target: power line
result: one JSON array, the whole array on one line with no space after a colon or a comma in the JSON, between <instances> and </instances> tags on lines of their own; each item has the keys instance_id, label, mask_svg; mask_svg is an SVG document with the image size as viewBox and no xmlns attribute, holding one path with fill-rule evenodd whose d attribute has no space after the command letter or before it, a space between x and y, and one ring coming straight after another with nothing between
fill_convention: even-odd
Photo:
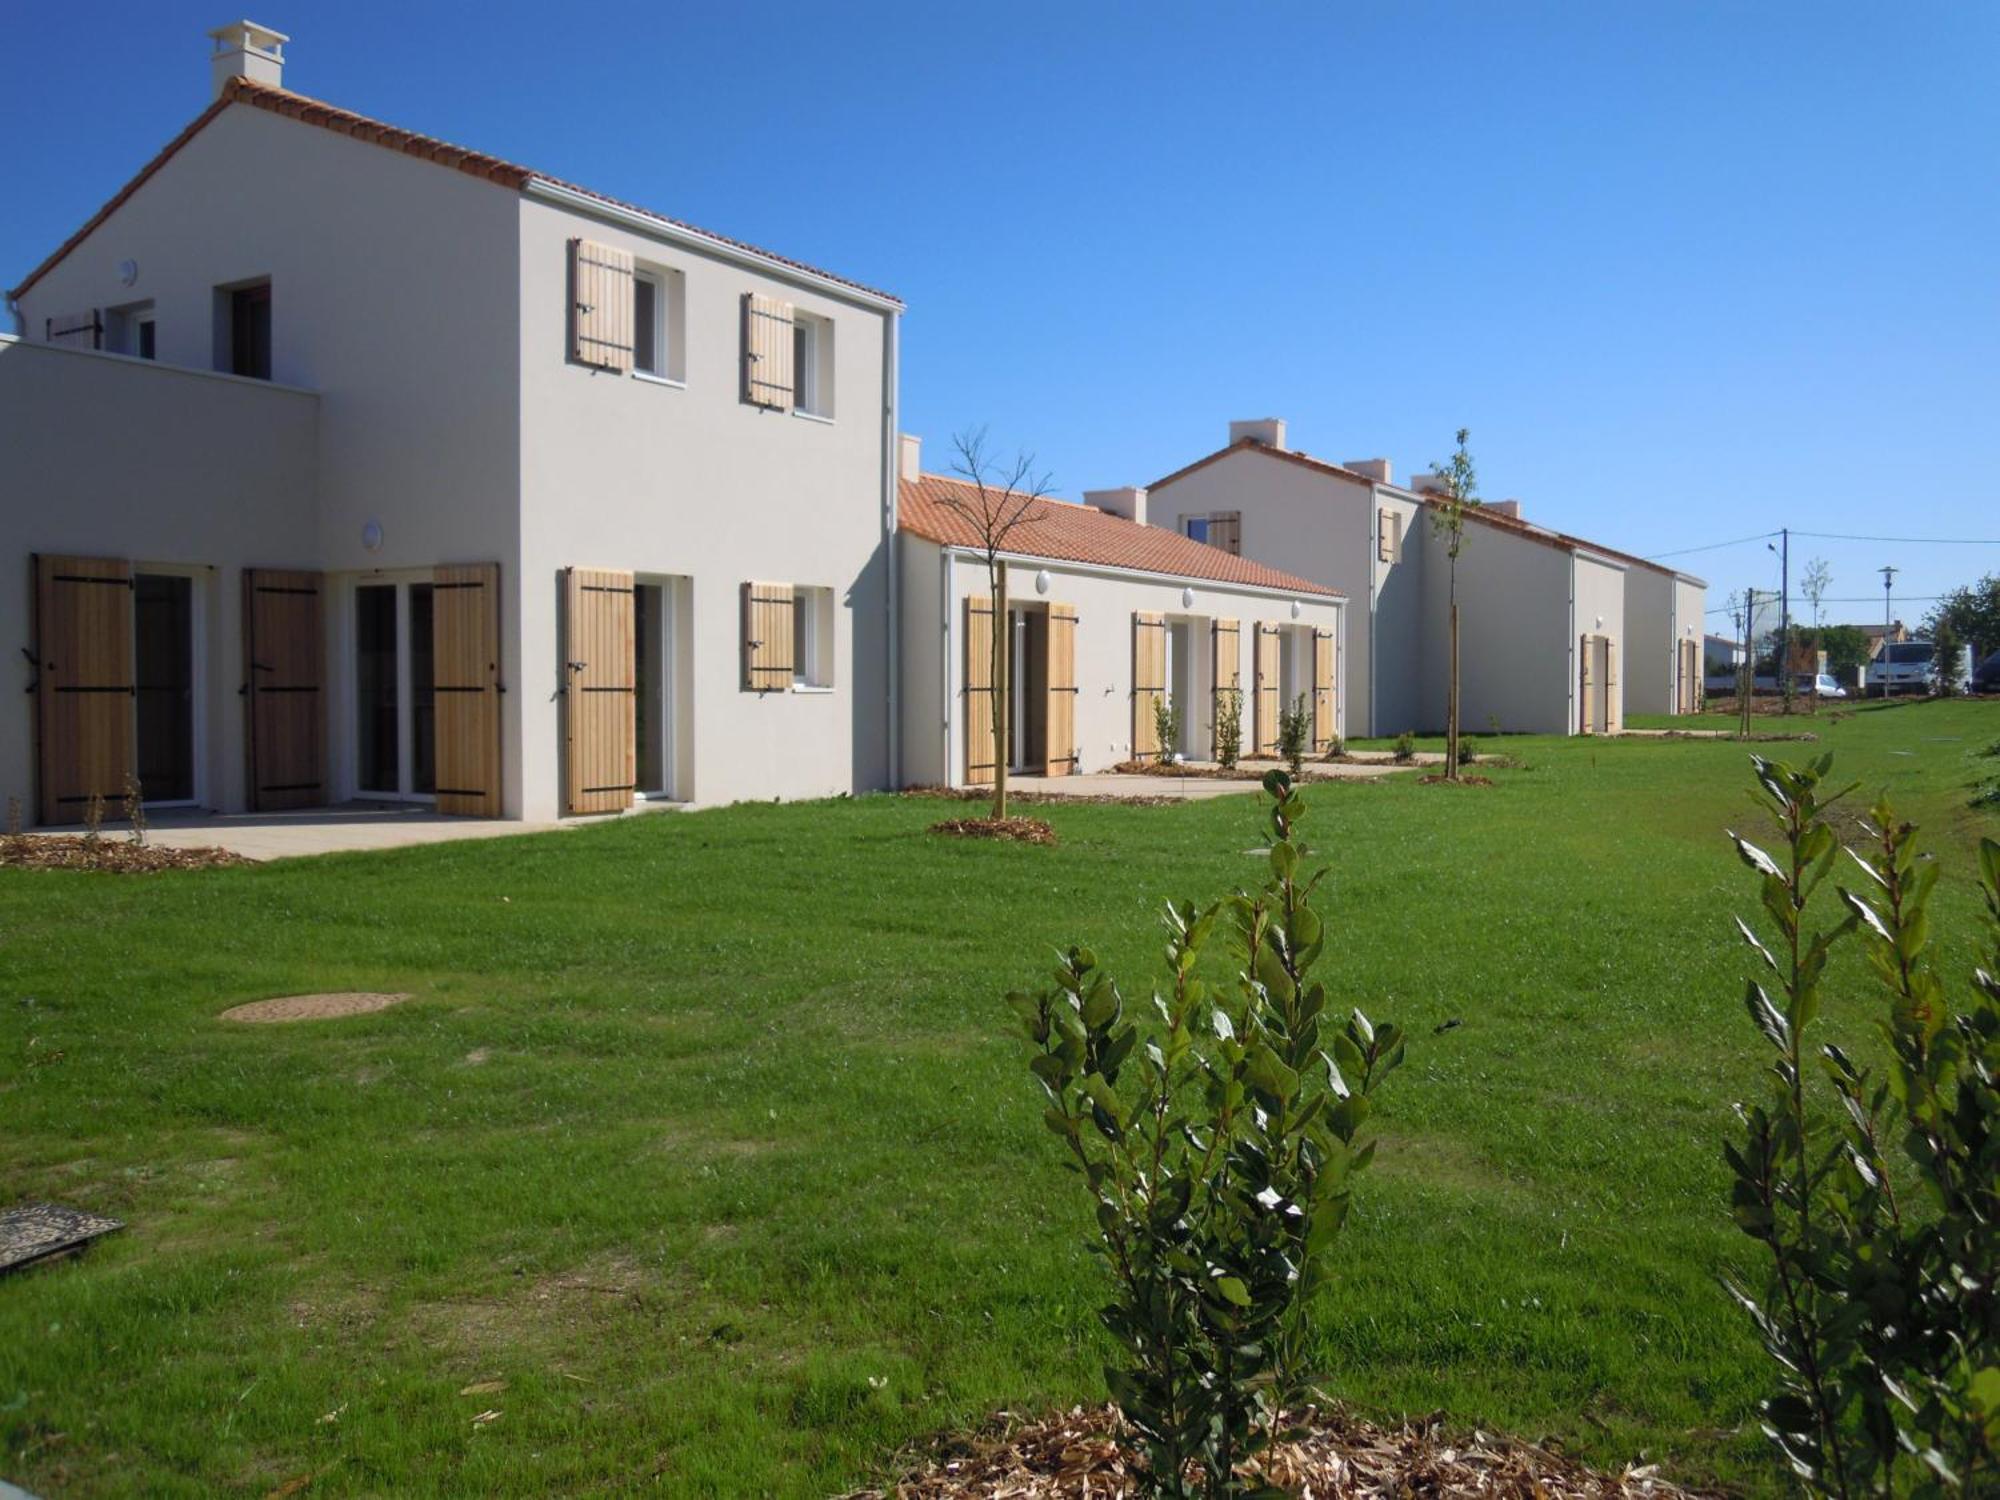
<instances>
[{"instance_id":1,"label":"power line","mask_svg":"<svg viewBox=\"0 0 2000 1500\"><path fill-rule=\"evenodd\" d=\"M1937 538L1869 536L1801 531L1794 530L1793 535L1818 539L1832 539L1850 541L1920 545L2000 545L2000 539L1988 538Z\"/></svg>"},{"instance_id":2,"label":"power line","mask_svg":"<svg viewBox=\"0 0 2000 1500\"><path fill-rule=\"evenodd\" d=\"M1774 531L1729 541L1665 552L1651 555L1648 561L1716 550L1762 540L1777 536L1778 532ZM1808 533L1795 533L1803 536Z\"/></svg>"},{"instance_id":3,"label":"power line","mask_svg":"<svg viewBox=\"0 0 2000 1500\"><path fill-rule=\"evenodd\" d=\"M1819 603L1875 603L1880 601L1880 595L1825 597ZM1935 602L1947 596L1922 596L1896 595L1896 602ZM1722 605L1706 609L1705 614L1735 613L1741 606ZM1759 593L1775 595L1775 591L1759 589Z\"/></svg>"}]
</instances>

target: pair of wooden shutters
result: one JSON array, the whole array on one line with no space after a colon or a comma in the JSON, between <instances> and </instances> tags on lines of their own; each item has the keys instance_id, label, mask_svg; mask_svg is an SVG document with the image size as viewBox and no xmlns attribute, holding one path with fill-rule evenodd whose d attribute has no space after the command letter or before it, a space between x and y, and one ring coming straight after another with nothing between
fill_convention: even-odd
<instances>
[{"instance_id":1,"label":"pair of wooden shutters","mask_svg":"<svg viewBox=\"0 0 2000 1500\"><path fill-rule=\"evenodd\" d=\"M1166 699L1166 621L1162 614L1136 610L1133 616L1132 668L1132 737L1133 759L1140 762L1160 759L1169 751L1159 743L1156 710Z\"/></svg>"},{"instance_id":2,"label":"pair of wooden shutters","mask_svg":"<svg viewBox=\"0 0 2000 1500\"><path fill-rule=\"evenodd\" d=\"M1601 733L1614 734L1622 732L1622 702L1617 680L1617 642L1609 637L1586 633L1581 637L1579 653L1579 732L1586 735Z\"/></svg>"},{"instance_id":3,"label":"pair of wooden shutters","mask_svg":"<svg viewBox=\"0 0 2000 1500\"><path fill-rule=\"evenodd\" d=\"M1235 698L1240 716L1241 704L1241 668L1240 625L1237 619L1217 618L1211 624L1212 653L1212 678L1214 685L1214 700L1211 718L1212 730L1220 726L1228 699ZM1219 759L1221 746L1217 743L1212 745L1211 754Z\"/></svg>"},{"instance_id":4,"label":"pair of wooden shutters","mask_svg":"<svg viewBox=\"0 0 2000 1500\"><path fill-rule=\"evenodd\" d=\"M1694 641L1683 641L1677 647L1678 665L1676 703L1676 712L1683 714L1695 714L1701 711L1704 688L1702 668L1702 644Z\"/></svg>"},{"instance_id":5,"label":"pair of wooden shutters","mask_svg":"<svg viewBox=\"0 0 2000 1500\"><path fill-rule=\"evenodd\" d=\"M1255 696L1254 735L1255 753L1262 755L1276 755L1279 741L1279 718L1283 708L1281 697L1281 626L1271 622L1259 622L1255 628L1254 669L1254 692Z\"/></svg>"},{"instance_id":6,"label":"pair of wooden shutters","mask_svg":"<svg viewBox=\"0 0 2000 1500\"><path fill-rule=\"evenodd\" d=\"M1378 560L1391 563L1400 561L1402 537L1402 515L1389 507L1380 507L1378 511Z\"/></svg>"},{"instance_id":7,"label":"pair of wooden shutters","mask_svg":"<svg viewBox=\"0 0 2000 1500\"><path fill-rule=\"evenodd\" d=\"M565 807L569 813L609 813L632 805L637 779L636 581L631 571L571 567L566 572L564 638Z\"/></svg>"},{"instance_id":8,"label":"pair of wooden shutters","mask_svg":"<svg viewBox=\"0 0 2000 1500\"><path fill-rule=\"evenodd\" d=\"M989 596L968 596L964 602L964 778L968 785L990 784L995 776L993 737L996 712L992 657L996 624L994 602ZM1075 774L1078 761L1075 728L1077 685L1074 641L1079 617L1074 605L1051 602L1047 607L1045 678L1045 773L1051 777Z\"/></svg>"}]
</instances>

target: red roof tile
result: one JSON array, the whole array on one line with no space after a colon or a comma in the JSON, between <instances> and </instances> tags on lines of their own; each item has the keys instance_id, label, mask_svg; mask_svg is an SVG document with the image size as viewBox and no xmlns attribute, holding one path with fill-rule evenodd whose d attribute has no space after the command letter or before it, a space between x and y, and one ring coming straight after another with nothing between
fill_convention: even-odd
<instances>
[{"instance_id":1,"label":"red roof tile","mask_svg":"<svg viewBox=\"0 0 2000 1500\"><path fill-rule=\"evenodd\" d=\"M164 148L82 226L37 267L9 295L18 298L61 261L227 106L241 103L445 166L519 191L532 180L540 180L578 193L609 206L643 214L717 243L902 305L893 295L834 274L507 161L383 123L302 95L239 77L232 79L215 101Z\"/></svg>"},{"instance_id":2,"label":"red roof tile","mask_svg":"<svg viewBox=\"0 0 2000 1500\"><path fill-rule=\"evenodd\" d=\"M1136 523L1089 506L1047 498L1032 501L1023 519L1007 538L1004 549L1008 554L1114 567L1333 598L1341 597L1339 591L1200 543L1171 530ZM940 545L975 548L981 545L980 531L972 519L978 504L976 488L964 480L929 474L900 482L899 528Z\"/></svg>"}]
</instances>

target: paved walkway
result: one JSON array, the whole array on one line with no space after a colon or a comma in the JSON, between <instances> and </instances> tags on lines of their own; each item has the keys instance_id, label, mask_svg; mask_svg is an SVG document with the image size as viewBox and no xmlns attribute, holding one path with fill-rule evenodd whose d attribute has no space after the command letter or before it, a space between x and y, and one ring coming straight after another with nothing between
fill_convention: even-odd
<instances>
[{"instance_id":1,"label":"paved walkway","mask_svg":"<svg viewBox=\"0 0 2000 1500\"><path fill-rule=\"evenodd\" d=\"M1262 765L1258 766L1259 780L1237 780L1193 775L1101 773L1056 777L1009 774L1009 789L1061 797L1171 797L1195 800L1261 791ZM1429 755L1408 764L1397 764L1385 756L1381 760L1308 764L1305 780L1371 780L1443 763L1441 756Z\"/></svg>"},{"instance_id":2,"label":"paved walkway","mask_svg":"<svg viewBox=\"0 0 2000 1500\"><path fill-rule=\"evenodd\" d=\"M155 813L148 815L148 842L166 847L220 847L257 861L347 851L367 851L452 841L555 831L604 821L594 817L565 819L559 822L530 822L443 816L422 805L358 803L275 814ZM128 837L123 824L107 825L102 836L109 841ZM49 832L81 836L79 829L57 829ZM652 804L636 810L643 813L672 804Z\"/></svg>"}]
</instances>

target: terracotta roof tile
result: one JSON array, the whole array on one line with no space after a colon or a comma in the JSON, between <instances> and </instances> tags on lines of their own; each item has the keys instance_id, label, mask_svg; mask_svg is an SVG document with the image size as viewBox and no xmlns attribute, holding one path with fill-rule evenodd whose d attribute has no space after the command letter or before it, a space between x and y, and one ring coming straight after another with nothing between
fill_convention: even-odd
<instances>
[{"instance_id":1,"label":"terracotta roof tile","mask_svg":"<svg viewBox=\"0 0 2000 1500\"><path fill-rule=\"evenodd\" d=\"M226 107L239 102L417 158L424 159L518 191L537 178L610 206L641 214L723 245L902 305L891 294L797 261L505 160L387 124L296 93L238 77L231 80L217 99L152 159L127 184L8 294L20 297L70 253Z\"/></svg>"},{"instance_id":2,"label":"terracotta roof tile","mask_svg":"<svg viewBox=\"0 0 2000 1500\"><path fill-rule=\"evenodd\" d=\"M1005 543L1008 554L1131 569L1220 583L1245 585L1330 598L1341 597L1339 591L1203 544L1165 528L1142 525L1088 506L1052 499L1037 499ZM900 482L899 528L941 545L979 548L981 532L961 505L977 505L975 487L963 480L930 474Z\"/></svg>"}]
</instances>

